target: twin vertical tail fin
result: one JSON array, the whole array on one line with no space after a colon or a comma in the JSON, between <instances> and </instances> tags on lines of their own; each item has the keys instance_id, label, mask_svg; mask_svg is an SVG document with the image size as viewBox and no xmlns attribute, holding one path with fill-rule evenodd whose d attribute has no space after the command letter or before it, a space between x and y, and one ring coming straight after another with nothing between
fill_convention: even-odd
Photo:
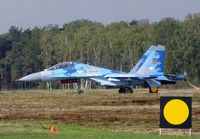
<instances>
[{"instance_id":1,"label":"twin vertical tail fin","mask_svg":"<svg viewBox=\"0 0 200 139\"><path fill-rule=\"evenodd\" d=\"M161 45L156 46L152 45L144 54L137 64L136 64L130 72L131 73L136 73L142 76L159 76L164 74L164 68L165 52L165 47Z\"/></svg>"}]
</instances>

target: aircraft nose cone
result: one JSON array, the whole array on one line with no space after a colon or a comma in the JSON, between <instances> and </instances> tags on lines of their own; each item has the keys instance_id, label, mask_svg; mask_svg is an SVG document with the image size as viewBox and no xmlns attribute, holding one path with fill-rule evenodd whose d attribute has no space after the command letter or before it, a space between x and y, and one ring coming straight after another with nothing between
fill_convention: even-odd
<instances>
[{"instance_id":1,"label":"aircraft nose cone","mask_svg":"<svg viewBox=\"0 0 200 139\"><path fill-rule=\"evenodd\" d=\"M41 81L41 72L36 72L38 73L34 73L23 77L19 79L18 80L18 81L22 81L33 82Z\"/></svg>"}]
</instances>

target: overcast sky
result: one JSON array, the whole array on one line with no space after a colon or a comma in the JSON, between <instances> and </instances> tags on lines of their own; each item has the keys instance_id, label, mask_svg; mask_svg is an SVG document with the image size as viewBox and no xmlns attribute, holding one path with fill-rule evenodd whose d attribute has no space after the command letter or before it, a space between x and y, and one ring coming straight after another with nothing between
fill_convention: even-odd
<instances>
[{"instance_id":1,"label":"overcast sky","mask_svg":"<svg viewBox=\"0 0 200 139\"><path fill-rule=\"evenodd\" d=\"M123 20L126 21L130 21L134 19L138 20L141 19L148 19L152 22L158 21L165 17L174 17L172 18L183 20L185 16L189 13L200 13L200 0L0 0L0 34L7 32L12 25L26 29L27 28L32 28L36 26L41 27L50 24L57 24L60 26L73 20L80 19L88 19L94 21L100 22L106 24Z\"/></svg>"}]
</instances>

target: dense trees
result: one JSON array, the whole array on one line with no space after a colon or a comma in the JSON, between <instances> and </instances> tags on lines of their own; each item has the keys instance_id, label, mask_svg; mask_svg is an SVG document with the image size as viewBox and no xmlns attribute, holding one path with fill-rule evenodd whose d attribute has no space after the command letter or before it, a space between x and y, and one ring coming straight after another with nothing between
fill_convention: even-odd
<instances>
[{"instance_id":1,"label":"dense trees","mask_svg":"<svg viewBox=\"0 0 200 139\"><path fill-rule=\"evenodd\" d=\"M12 26L8 33L0 35L0 88L14 88L18 86L14 81L20 77L30 73L38 71L60 62L67 61L79 61L116 70L129 71L136 63L141 56L151 44L161 44L166 46L167 51L165 68L165 72L170 73L183 73L184 71L188 71L190 80L191 79L198 84L200 80L200 14L189 14L183 22L172 18L167 18L155 23L151 23L147 20L139 20L141 21L134 20L129 23L123 22L112 23L108 25L104 25L100 23L94 22L87 20L77 20L66 24L61 28L55 25L51 25L41 28L26 29L25 30Z\"/></svg>"}]
</instances>

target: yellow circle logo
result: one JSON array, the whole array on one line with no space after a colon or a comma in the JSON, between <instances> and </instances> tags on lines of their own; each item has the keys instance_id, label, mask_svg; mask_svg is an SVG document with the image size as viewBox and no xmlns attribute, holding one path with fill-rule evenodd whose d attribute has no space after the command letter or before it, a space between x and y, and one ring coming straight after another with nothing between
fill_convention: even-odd
<instances>
[{"instance_id":1,"label":"yellow circle logo","mask_svg":"<svg viewBox=\"0 0 200 139\"><path fill-rule=\"evenodd\" d=\"M179 125L185 122L187 119L189 115L189 109L186 103L183 101L179 99L174 99L170 101L165 105L163 114L164 114L165 119L171 124L175 125Z\"/></svg>"}]
</instances>

